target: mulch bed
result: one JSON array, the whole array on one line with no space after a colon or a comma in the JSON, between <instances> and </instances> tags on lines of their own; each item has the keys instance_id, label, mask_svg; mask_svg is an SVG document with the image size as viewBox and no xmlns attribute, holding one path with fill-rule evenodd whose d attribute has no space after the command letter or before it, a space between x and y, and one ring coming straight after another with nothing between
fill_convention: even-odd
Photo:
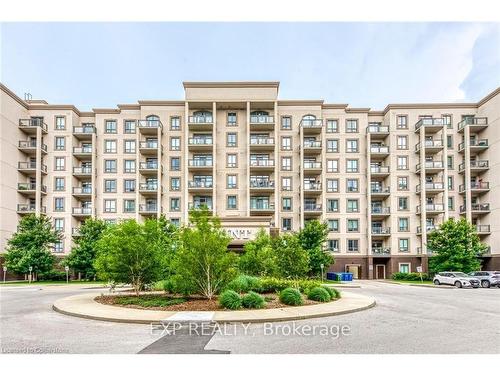
<instances>
[{"instance_id":1,"label":"mulch bed","mask_svg":"<svg viewBox=\"0 0 500 375\"><path fill-rule=\"evenodd\" d=\"M219 306L217 298L209 300L197 296L183 297L175 295L171 295L165 294L165 298L183 298L187 301L178 304L162 307L158 306L150 307L145 307L133 304L129 305L119 304L115 302L117 297L136 296L133 294L118 294L114 295L104 295L96 297L95 301L103 304L129 308L164 311L234 311L222 308ZM280 302L278 296L270 293L261 295L266 298L266 306L262 309L270 309L287 307L291 307ZM304 295L304 304L301 306L318 304L319 302L308 300ZM267 302L267 297L273 299ZM144 293L143 295L149 295L152 293ZM239 310L251 310L243 308Z\"/></svg>"}]
</instances>

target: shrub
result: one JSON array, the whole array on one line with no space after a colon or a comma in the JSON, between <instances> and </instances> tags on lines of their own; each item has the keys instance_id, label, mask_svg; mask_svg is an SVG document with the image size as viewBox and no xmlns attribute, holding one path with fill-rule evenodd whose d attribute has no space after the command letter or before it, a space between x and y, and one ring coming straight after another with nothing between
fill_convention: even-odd
<instances>
[{"instance_id":1,"label":"shrub","mask_svg":"<svg viewBox=\"0 0 500 375\"><path fill-rule=\"evenodd\" d=\"M233 290L239 292L239 293L248 292L252 290L260 290L261 282L259 278L251 276L245 275L240 275L234 279L227 285L227 289Z\"/></svg>"},{"instance_id":2,"label":"shrub","mask_svg":"<svg viewBox=\"0 0 500 375\"><path fill-rule=\"evenodd\" d=\"M302 279L300 280L296 280L296 287L302 292L306 294L311 290L318 287L321 287L321 282L316 280Z\"/></svg>"},{"instance_id":3,"label":"shrub","mask_svg":"<svg viewBox=\"0 0 500 375\"><path fill-rule=\"evenodd\" d=\"M247 308L258 309L263 308L265 305L265 301L263 297L259 294L252 291L249 292L249 293L245 295L242 299L242 305Z\"/></svg>"},{"instance_id":4,"label":"shrub","mask_svg":"<svg viewBox=\"0 0 500 375\"><path fill-rule=\"evenodd\" d=\"M312 289L311 289L307 295L308 299L320 302L327 302L331 300L331 298L330 294L325 288L321 287L316 287Z\"/></svg>"},{"instance_id":5,"label":"shrub","mask_svg":"<svg viewBox=\"0 0 500 375\"><path fill-rule=\"evenodd\" d=\"M239 294L233 290L227 290L223 292L222 292L220 296L219 297L219 302L220 306L226 308L226 309L235 310L239 309L242 305L242 300Z\"/></svg>"},{"instance_id":6,"label":"shrub","mask_svg":"<svg viewBox=\"0 0 500 375\"><path fill-rule=\"evenodd\" d=\"M336 289L328 287L324 287L324 288L329 294L331 298L332 299L336 299L340 298L340 292Z\"/></svg>"},{"instance_id":7,"label":"shrub","mask_svg":"<svg viewBox=\"0 0 500 375\"><path fill-rule=\"evenodd\" d=\"M39 273L37 279L40 281L66 281L66 272L62 271L54 270L50 270L50 271Z\"/></svg>"},{"instance_id":8,"label":"shrub","mask_svg":"<svg viewBox=\"0 0 500 375\"><path fill-rule=\"evenodd\" d=\"M321 282L317 280L301 279L287 279L270 277L268 278L261 278L259 287L254 290L263 293L274 292L278 293L287 288L295 288L304 293L307 294L307 292L313 288L321 286Z\"/></svg>"},{"instance_id":9,"label":"shrub","mask_svg":"<svg viewBox=\"0 0 500 375\"><path fill-rule=\"evenodd\" d=\"M303 303L303 298L299 290L294 288L287 288L283 290L280 293L279 297L281 302L287 305L296 306L302 305Z\"/></svg>"},{"instance_id":10,"label":"shrub","mask_svg":"<svg viewBox=\"0 0 500 375\"><path fill-rule=\"evenodd\" d=\"M414 281L419 281L421 280L420 273L413 272L411 273L405 273L397 272L399 273L394 273L392 274L392 278L393 280ZM428 274L424 273L422 273L422 278L425 282L425 280L430 280L430 278Z\"/></svg>"}]
</instances>

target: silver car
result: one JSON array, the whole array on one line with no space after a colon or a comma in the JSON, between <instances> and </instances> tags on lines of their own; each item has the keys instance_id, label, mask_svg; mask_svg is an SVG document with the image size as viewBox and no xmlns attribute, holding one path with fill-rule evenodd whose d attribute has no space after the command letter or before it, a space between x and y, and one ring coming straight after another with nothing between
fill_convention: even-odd
<instances>
[{"instance_id":1,"label":"silver car","mask_svg":"<svg viewBox=\"0 0 500 375\"><path fill-rule=\"evenodd\" d=\"M467 287L479 288L480 284L479 279L470 276L462 272L441 272L436 274L432 282L436 285L453 285L458 288Z\"/></svg>"},{"instance_id":2,"label":"silver car","mask_svg":"<svg viewBox=\"0 0 500 375\"><path fill-rule=\"evenodd\" d=\"M489 288L492 286L496 286L500 288L500 271L475 271L477 272L473 272L469 273L470 276L476 278L480 280L480 283L483 288Z\"/></svg>"}]
</instances>

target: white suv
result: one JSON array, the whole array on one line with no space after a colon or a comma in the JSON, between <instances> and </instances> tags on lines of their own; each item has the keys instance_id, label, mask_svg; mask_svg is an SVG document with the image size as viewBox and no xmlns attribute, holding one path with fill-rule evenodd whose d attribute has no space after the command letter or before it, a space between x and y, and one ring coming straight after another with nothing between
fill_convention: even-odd
<instances>
[{"instance_id":1,"label":"white suv","mask_svg":"<svg viewBox=\"0 0 500 375\"><path fill-rule=\"evenodd\" d=\"M441 272L436 274L433 280L434 285L439 285L443 284L448 285L453 285L458 288L467 287L479 288L480 284L479 279L470 276L462 272Z\"/></svg>"}]
</instances>

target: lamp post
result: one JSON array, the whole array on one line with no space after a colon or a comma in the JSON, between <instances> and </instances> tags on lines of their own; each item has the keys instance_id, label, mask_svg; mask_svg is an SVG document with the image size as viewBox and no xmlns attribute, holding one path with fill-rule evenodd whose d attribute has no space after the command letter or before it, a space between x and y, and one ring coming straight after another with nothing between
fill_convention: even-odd
<instances>
[{"instance_id":1,"label":"lamp post","mask_svg":"<svg viewBox=\"0 0 500 375\"><path fill-rule=\"evenodd\" d=\"M29 266L29 284L31 284L32 278L32 273L33 267L31 266Z\"/></svg>"},{"instance_id":2,"label":"lamp post","mask_svg":"<svg viewBox=\"0 0 500 375\"><path fill-rule=\"evenodd\" d=\"M65 267L66 275L66 280L68 284L69 282L69 266L66 265Z\"/></svg>"},{"instance_id":3,"label":"lamp post","mask_svg":"<svg viewBox=\"0 0 500 375\"><path fill-rule=\"evenodd\" d=\"M321 272L321 279L323 283L324 280L324 271L323 273L324 269L324 264L320 264Z\"/></svg>"},{"instance_id":4,"label":"lamp post","mask_svg":"<svg viewBox=\"0 0 500 375\"><path fill-rule=\"evenodd\" d=\"M6 281L6 277L7 267L6 266L3 266L3 281L4 285Z\"/></svg>"}]
</instances>

